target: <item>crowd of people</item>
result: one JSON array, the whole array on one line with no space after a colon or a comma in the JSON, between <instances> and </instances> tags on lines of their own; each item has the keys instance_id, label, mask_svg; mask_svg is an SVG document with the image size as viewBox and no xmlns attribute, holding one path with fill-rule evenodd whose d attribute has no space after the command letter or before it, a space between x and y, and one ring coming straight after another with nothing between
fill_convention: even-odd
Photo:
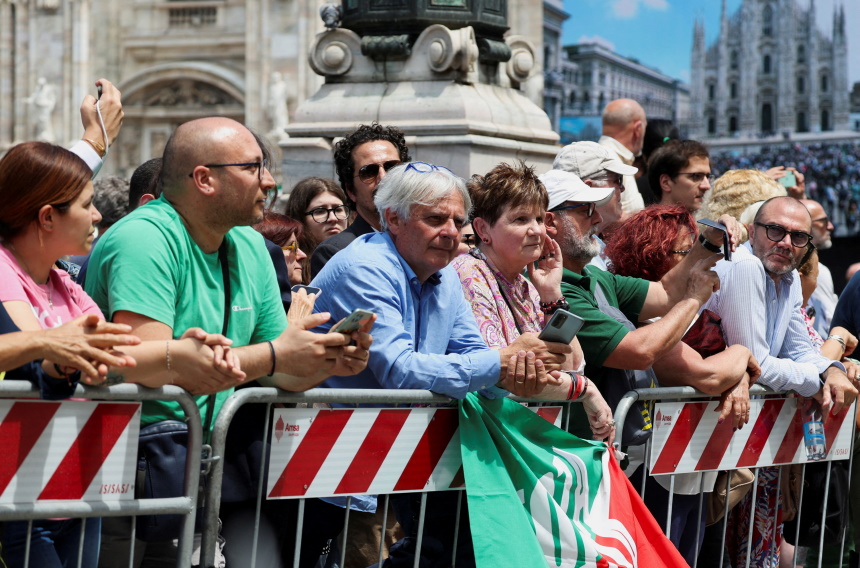
<instances>
[{"instance_id":1,"label":"crowd of people","mask_svg":"<svg viewBox=\"0 0 860 568\"><path fill-rule=\"evenodd\" d=\"M776 566L791 547L782 541L778 468L761 468L755 502L748 498L729 521L727 540L706 530L700 495L712 491L717 472L676 476L674 483L648 474L644 455L652 420L644 405L616 426L612 413L622 394L635 387L690 386L718 398L719 423L737 431L750 422L750 386L756 383L816 401L828 415L840 413L856 399L860 366L849 357L857 345L857 277L839 300L815 250L829 247L834 212L848 206L860 185L854 148L815 148L748 159L712 158L703 143L678 139L671 126L655 121L656 136L640 104L623 98L606 105L601 142L577 142L561 148L550 170L541 173L521 161L500 163L488 172L453 172L444 165L413 161L401 130L376 123L361 125L334 144L336 180L310 177L292 187L284 209L271 209L271 152L265 140L236 121L213 116L179 125L160 156L143 163L129 181L108 178L92 182L122 126L120 93L103 79L104 95L81 105L85 136L69 150L42 142L19 143L0 160L0 303L0 363L8 378L31 380L47 399L69 397L78 381L91 385L178 385L196 397L205 429L233 390L260 383L298 392L312 387L428 390L460 400L467 395L574 401L569 432L610 445L621 428L626 446L625 472L644 493L644 501L688 564L715 565L702 546L726 547L733 565L764 567ZM267 442L260 434L267 406L247 405L236 417L228 439L222 501L223 566L243 566L254 553L260 566L288 566L300 545L299 566L314 568L331 549L345 545L346 566L373 566L382 547L385 567L412 566L418 553L429 566L474 566L474 553L465 504L458 506L456 492L429 492L423 524L418 521L422 501L413 494L392 495L388 521L375 495L306 500L299 532L294 501L266 501L254 530L254 493ZM174 566L177 536L140 525L132 552L132 517L4 522L1 555L7 566L70 567L85 566ZM569 344L543 340L538 335L558 309L582 318L582 327ZM142 411L142 433L184 421L175 402L146 401ZM357 307L374 313L354 333L327 333ZM349 540L339 544L348 508ZM790 172L795 179L788 187L776 181ZM646 139L654 141L635 167ZM722 227L701 225L699 219L718 221ZM774 538L759 538L774 523Z\"/></svg>"}]
</instances>

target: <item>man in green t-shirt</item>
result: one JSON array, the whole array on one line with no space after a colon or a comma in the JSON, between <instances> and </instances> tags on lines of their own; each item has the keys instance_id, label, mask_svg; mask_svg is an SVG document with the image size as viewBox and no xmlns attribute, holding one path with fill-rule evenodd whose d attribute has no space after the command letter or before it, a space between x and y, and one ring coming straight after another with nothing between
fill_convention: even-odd
<instances>
[{"instance_id":1,"label":"man in green t-shirt","mask_svg":"<svg viewBox=\"0 0 860 568\"><path fill-rule=\"evenodd\" d=\"M233 342L230 348L246 377L291 391L307 390L333 375L354 375L365 368L372 340L366 328L351 335L356 344L348 347L349 337L342 334L321 334L307 331L328 321L330 314L312 314L288 328L273 267L261 235L248 226L261 221L269 190L276 188L265 155L252 133L240 123L219 116L191 121L178 127L165 146L160 182L163 192L160 198L124 217L100 240L91 257L85 288L109 320L131 325L133 332L144 340L165 341L165 371L170 369L169 342L182 336L187 328L199 327L209 333L223 333ZM177 384L195 395L205 426L238 384L202 361L195 368L179 369ZM143 404L142 423L146 425L169 419L184 420L184 414L175 402L154 401ZM128 559L121 554L103 554L103 565L112 565L112 558ZM214 408L207 403L210 394L216 394Z\"/></svg>"}]
</instances>

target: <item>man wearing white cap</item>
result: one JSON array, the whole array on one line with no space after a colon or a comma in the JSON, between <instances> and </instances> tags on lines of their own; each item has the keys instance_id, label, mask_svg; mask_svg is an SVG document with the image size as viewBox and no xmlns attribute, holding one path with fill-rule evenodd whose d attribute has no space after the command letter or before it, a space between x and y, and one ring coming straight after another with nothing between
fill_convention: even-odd
<instances>
[{"instance_id":1,"label":"man wearing white cap","mask_svg":"<svg viewBox=\"0 0 860 568\"><path fill-rule=\"evenodd\" d=\"M559 152L554 161L553 168L574 174L590 187L615 190L608 193L609 197L599 202L598 210L601 220L597 222L596 235L604 234L609 227L622 218L622 194L625 190L624 177L634 175L639 170L620 161L606 148L595 142L585 141L568 144ZM597 254L592 255L592 264L606 270L606 263L602 256L603 241L596 236Z\"/></svg>"},{"instance_id":2,"label":"man wearing white cap","mask_svg":"<svg viewBox=\"0 0 860 568\"><path fill-rule=\"evenodd\" d=\"M603 391L601 385L612 369L627 370L646 370L676 346L701 307L719 286L717 274L711 269L721 257L707 250L704 245L695 245L689 255L658 282L615 275L588 265L601 246L594 238L602 217L598 207L610 200L614 192L613 187L593 187L567 171L553 170L539 177L550 195L546 223L548 235L559 243L563 259L562 291L572 312L586 320L578 335L586 359L586 374ZM711 246L722 246L721 231L706 228L703 233ZM662 319L644 328L636 329L619 321L618 316L634 323L657 317ZM572 431L578 435L587 434L587 423L573 424ZM736 223L730 223L730 231L736 236Z\"/></svg>"}]
</instances>

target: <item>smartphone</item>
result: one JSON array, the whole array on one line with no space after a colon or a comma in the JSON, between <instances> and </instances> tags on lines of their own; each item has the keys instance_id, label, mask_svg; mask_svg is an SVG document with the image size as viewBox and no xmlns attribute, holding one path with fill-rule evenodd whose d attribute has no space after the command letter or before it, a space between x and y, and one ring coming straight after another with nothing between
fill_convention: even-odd
<instances>
[{"instance_id":1,"label":"smartphone","mask_svg":"<svg viewBox=\"0 0 860 568\"><path fill-rule=\"evenodd\" d=\"M537 338L546 341L567 344L571 342L584 323L582 318L568 311L561 309L557 309L553 314Z\"/></svg>"},{"instance_id":2,"label":"smartphone","mask_svg":"<svg viewBox=\"0 0 860 568\"><path fill-rule=\"evenodd\" d=\"M304 285L296 285L291 288L291 292L296 293L301 289L305 290L307 294L317 294L317 298L321 293L321 289L317 287L310 286Z\"/></svg>"},{"instance_id":3,"label":"smartphone","mask_svg":"<svg viewBox=\"0 0 860 568\"><path fill-rule=\"evenodd\" d=\"M790 170L784 170L784 176L778 179L779 183L787 188L796 186L797 182L796 177L794 172Z\"/></svg>"},{"instance_id":4,"label":"smartphone","mask_svg":"<svg viewBox=\"0 0 860 568\"><path fill-rule=\"evenodd\" d=\"M707 219L699 219L697 222L706 226L717 229L723 232L723 252L725 260L730 261L731 259L731 244L726 226L720 223Z\"/></svg>"},{"instance_id":5,"label":"smartphone","mask_svg":"<svg viewBox=\"0 0 860 568\"><path fill-rule=\"evenodd\" d=\"M349 334L357 330L369 319L375 314L366 310L356 309L341 322L333 327L328 333L337 332L347 334Z\"/></svg>"},{"instance_id":6,"label":"smartphone","mask_svg":"<svg viewBox=\"0 0 860 568\"><path fill-rule=\"evenodd\" d=\"M97 98L99 101L101 97L103 92L103 88L101 84L98 84L97 87Z\"/></svg>"}]
</instances>

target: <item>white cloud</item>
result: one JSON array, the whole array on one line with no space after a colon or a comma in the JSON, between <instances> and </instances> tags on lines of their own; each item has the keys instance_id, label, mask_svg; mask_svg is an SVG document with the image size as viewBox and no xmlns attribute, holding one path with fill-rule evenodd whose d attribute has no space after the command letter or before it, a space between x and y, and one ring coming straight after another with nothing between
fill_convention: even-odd
<instances>
[{"instance_id":1,"label":"white cloud","mask_svg":"<svg viewBox=\"0 0 860 568\"><path fill-rule=\"evenodd\" d=\"M579 37L576 43L579 44L583 44L592 43L600 45L612 51L615 51L615 44L612 42L598 35L590 36L583 35Z\"/></svg>"},{"instance_id":2,"label":"white cloud","mask_svg":"<svg viewBox=\"0 0 860 568\"><path fill-rule=\"evenodd\" d=\"M669 6L668 0L613 0L612 5L613 14L618 18L623 19L630 19L635 17L638 12L640 4L649 9L660 11L664 11L668 10Z\"/></svg>"}]
</instances>

